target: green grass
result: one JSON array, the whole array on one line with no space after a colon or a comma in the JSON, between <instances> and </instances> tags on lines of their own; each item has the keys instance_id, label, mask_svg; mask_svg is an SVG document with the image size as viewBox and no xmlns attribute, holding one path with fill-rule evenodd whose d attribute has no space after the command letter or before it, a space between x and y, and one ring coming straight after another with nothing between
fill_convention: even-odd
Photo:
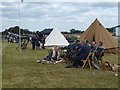
<instances>
[{"instance_id":1,"label":"green grass","mask_svg":"<svg viewBox=\"0 0 120 90\"><path fill-rule=\"evenodd\" d=\"M2 44L0 40L0 90L2 87Z\"/></svg>"},{"instance_id":2,"label":"green grass","mask_svg":"<svg viewBox=\"0 0 120 90\"><path fill-rule=\"evenodd\" d=\"M118 86L118 77L115 76L115 72L99 70L94 69L92 70L86 69L82 70L79 68L77 69L73 68L69 69L63 68L67 65L65 63L51 64L44 64L36 63L37 59L41 60L48 54L47 50L39 49L41 50L31 50L31 46L29 43L29 46L27 50L22 50L22 52L19 52L21 51L15 49L17 46L17 44L4 43L2 62L3 62L2 68L3 70L2 75L3 75L2 79L3 79L2 83L2 87L5 88L117 88ZM118 61L118 55L106 55L104 58L105 61L110 61L110 63L117 63Z\"/></svg>"}]
</instances>

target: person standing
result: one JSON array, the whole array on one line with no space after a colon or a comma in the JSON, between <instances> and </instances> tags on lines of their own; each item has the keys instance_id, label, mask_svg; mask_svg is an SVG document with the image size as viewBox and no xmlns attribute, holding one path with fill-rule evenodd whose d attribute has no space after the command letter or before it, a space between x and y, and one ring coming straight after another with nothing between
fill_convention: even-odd
<instances>
[{"instance_id":1,"label":"person standing","mask_svg":"<svg viewBox=\"0 0 120 90\"><path fill-rule=\"evenodd\" d=\"M42 48L45 49L44 45L45 43L45 37L46 39L45 34L43 34L43 36L41 40L42 44Z\"/></svg>"},{"instance_id":2,"label":"person standing","mask_svg":"<svg viewBox=\"0 0 120 90\"><path fill-rule=\"evenodd\" d=\"M37 35L33 34L31 44L32 42L32 50L36 49L35 48L36 40L36 36Z\"/></svg>"},{"instance_id":3,"label":"person standing","mask_svg":"<svg viewBox=\"0 0 120 90\"><path fill-rule=\"evenodd\" d=\"M13 37L11 35L10 39L10 43L13 43Z\"/></svg>"},{"instance_id":4,"label":"person standing","mask_svg":"<svg viewBox=\"0 0 120 90\"><path fill-rule=\"evenodd\" d=\"M39 49L40 49L40 38L37 34L36 39L36 50Z\"/></svg>"}]
</instances>

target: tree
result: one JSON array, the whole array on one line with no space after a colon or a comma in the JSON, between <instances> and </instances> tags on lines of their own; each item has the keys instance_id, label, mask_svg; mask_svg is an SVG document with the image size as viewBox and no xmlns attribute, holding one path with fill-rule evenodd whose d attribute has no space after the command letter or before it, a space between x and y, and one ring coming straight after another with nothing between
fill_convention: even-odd
<instances>
[{"instance_id":1,"label":"tree","mask_svg":"<svg viewBox=\"0 0 120 90\"><path fill-rule=\"evenodd\" d=\"M106 28L109 32L113 32L113 28Z\"/></svg>"},{"instance_id":2,"label":"tree","mask_svg":"<svg viewBox=\"0 0 120 90\"><path fill-rule=\"evenodd\" d=\"M30 34L34 33L28 30L29 29L20 29L21 28L18 26L14 26L16 27L10 27L9 29L5 29L2 33L3 35L7 35L9 31L10 32L15 34L19 34L19 28L21 31L21 34Z\"/></svg>"},{"instance_id":3,"label":"tree","mask_svg":"<svg viewBox=\"0 0 120 90\"><path fill-rule=\"evenodd\" d=\"M73 34L82 33L84 31L72 29L71 28L70 33Z\"/></svg>"},{"instance_id":4,"label":"tree","mask_svg":"<svg viewBox=\"0 0 120 90\"><path fill-rule=\"evenodd\" d=\"M60 32L63 34L68 34L70 33L66 31L64 32Z\"/></svg>"}]
</instances>

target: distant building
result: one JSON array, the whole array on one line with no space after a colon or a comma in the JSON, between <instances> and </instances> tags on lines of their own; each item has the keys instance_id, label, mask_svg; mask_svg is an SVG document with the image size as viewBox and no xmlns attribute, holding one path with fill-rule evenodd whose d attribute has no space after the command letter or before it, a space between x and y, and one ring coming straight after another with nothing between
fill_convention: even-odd
<instances>
[{"instance_id":1,"label":"distant building","mask_svg":"<svg viewBox=\"0 0 120 90\"><path fill-rule=\"evenodd\" d=\"M113 33L114 31L113 35L116 36L120 36L120 25L113 27Z\"/></svg>"}]
</instances>

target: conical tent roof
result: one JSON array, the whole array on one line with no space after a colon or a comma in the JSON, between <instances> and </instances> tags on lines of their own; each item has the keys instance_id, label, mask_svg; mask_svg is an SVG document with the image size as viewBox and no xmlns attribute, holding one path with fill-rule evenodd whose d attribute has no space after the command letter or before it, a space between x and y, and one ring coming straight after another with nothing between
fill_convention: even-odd
<instances>
[{"instance_id":1,"label":"conical tent roof","mask_svg":"<svg viewBox=\"0 0 120 90\"><path fill-rule=\"evenodd\" d=\"M105 27L104 29L104 27L98 20L97 18L88 28L80 37L79 39L80 41L84 40L88 40L89 42L96 41L98 43L100 41L104 42L103 43L103 47L104 45L105 49L114 48L118 47L117 40L116 42L114 38L106 29Z\"/></svg>"},{"instance_id":2,"label":"conical tent roof","mask_svg":"<svg viewBox=\"0 0 120 90\"><path fill-rule=\"evenodd\" d=\"M47 37L45 41L45 46L68 46L70 44L68 42L58 29L53 29L52 31Z\"/></svg>"}]
</instances>

